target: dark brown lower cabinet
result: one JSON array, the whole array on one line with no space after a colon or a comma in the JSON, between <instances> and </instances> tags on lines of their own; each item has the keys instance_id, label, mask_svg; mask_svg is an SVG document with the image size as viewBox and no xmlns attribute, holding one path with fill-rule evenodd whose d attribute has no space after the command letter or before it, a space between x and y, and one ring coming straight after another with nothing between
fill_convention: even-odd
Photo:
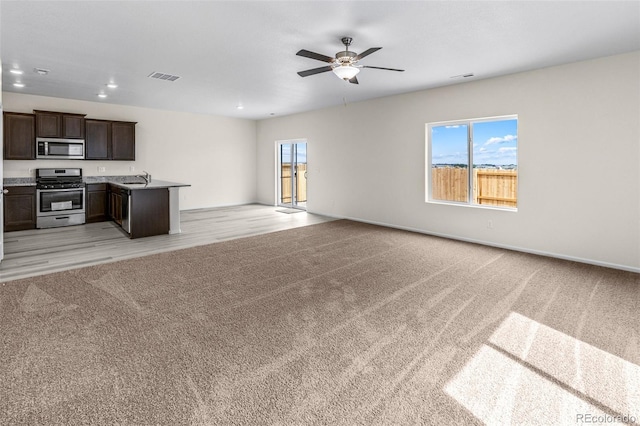
<instances>
[{"instance_id":1,"label":"dark brown lower cabinet","mask_svg":"<svg viewBox=\"0 0 640 426\"><path fill-rule=\"evenodd\" d=\"M169 192L167 188L130 190L130 238L138 238L169 233L170 222L169 215ZM127 199L123 189L117 186L104 183L88 184L86 194L86 223L112 220L122 227L123 219L123 199ZM4 195L4 230L8 232L36 228L36 191L35 186L15 186L7 187L8 193Z\"/></svg>"},{"instance_id":2,"label":"dark brown lower cabinet","mask_svg":"<svg viewBox=\"0 0 640 426\"><path fill-rule=\"evenodd\" d=\"M109 188L109 199L108 203L109 205L108 209L109 213L109 218L115 222L122 227L122 197L121 190L118 186L110 185Z\"/></svg>"},{"instance_id":3,"label":"dark brown lower cabinet","mask_svg":"<svg viewBox=\"0 0 640 426\"><path fill-rule=\"evenodd\" d=\"M131 238L137 238L156 235L168 234L169 230L169 192L167 188L152 189L131 190Z\"/></svg>"},{"instance_id":4,"label":"dark brown lower cabinet","mask_svg":"<svg viewBox=\"0 0 640 426\"><path fill-rule=\"evenodd\" d=\"M36 191L35 186L14 186L5 188L8 192L4 197L4 231L8 232L13 231L32 229L36 229Z\"/></svg>"},{"instance_id":5,"label":"dark brown lower cabinet","mask_svg":"<svg viewBox=\"0 0 640 426\"><path fill-rule=\"evenodd\" d=\"M86 222L88 223L108 221L109 218L108 211L109 202L108 195L108 185L104 182L99 184L88 184L86 188Z\"/></svg>"}]
</instances>

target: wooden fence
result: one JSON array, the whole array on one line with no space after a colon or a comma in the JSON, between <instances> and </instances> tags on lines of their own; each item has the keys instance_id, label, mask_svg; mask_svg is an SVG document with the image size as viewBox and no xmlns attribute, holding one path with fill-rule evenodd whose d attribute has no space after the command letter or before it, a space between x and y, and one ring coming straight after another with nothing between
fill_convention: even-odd
<instances>
[{"instance_id":1,"label":"wooden fence","mask_svg":"<svg viewBox=\"0 0 640 426\"><path fill-rule=\"evenodd\" d=\"M436 200L440 200L466 202L468 199L468 172L466 168L443 167L435 168L431 168L431 176L432 198Z\"/></svg>"},{"instance_id":2,"label":"wooden fence","mask_svg":"<svg viewBox=\"0 0 640 426\"><path fill-rule=\"evenodd\" d=\"M517 170L483 169L473 169L473 203L477 204L508 207L517 207ZM431 171L432 199L439 200L467 202L468 198L468 172L467 168L443 167L434 167Z\"/></svg>"},{"instance_id":3,"label":"wooden fence","mask_svg":"<svg viewBox=\"0 0 640 426\"><path fill-rule=\"evenodd\" d=\"M307 166L306 162L301 164L297 164L296 169L296 199L298 203L307 202L307 193L306 176ZM281 175L281 198L280 202L283 204L288 204L292 202L291 191L291 164L282 164Z\"/></svg>"}]
</instances>

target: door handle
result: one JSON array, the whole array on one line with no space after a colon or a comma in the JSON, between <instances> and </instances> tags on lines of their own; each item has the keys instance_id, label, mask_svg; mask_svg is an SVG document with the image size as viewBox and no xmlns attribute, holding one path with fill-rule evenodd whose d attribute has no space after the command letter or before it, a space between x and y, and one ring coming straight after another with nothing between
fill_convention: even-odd
<instances>
[{"instance_id":1,"label":"door handle","mask_svg":"<svg viewBox=\"0 0 640 426\"><path fill-rule=\"evenodd\" d=\"M5 195L9 193L9 190L7 189L3 189L2 193L5 194Z\"/></svg>"}]
</instances>

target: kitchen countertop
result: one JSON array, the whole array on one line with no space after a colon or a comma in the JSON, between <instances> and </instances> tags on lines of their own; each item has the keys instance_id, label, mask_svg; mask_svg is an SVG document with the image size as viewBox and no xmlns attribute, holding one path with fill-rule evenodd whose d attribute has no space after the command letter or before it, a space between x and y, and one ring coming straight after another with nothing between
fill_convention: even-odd
<instances>
[{"instance_id":1,"label":"kitchen countertop","mask_svg":"<svg viewBox=\"0 0 640 426\"><path fill-rule=\"evenodd\" d=\"M152 179L147 185L142 177L126 175L123 176L84 176L83 181L88 184L99 183L106 183L113 184L126 189L136 190L139 189L153 189L179 187L188 187L192 185L181 183ZM36 186L35 178L31 177L20 177L18 178L3 178L3 187L26 186Z\"/></svg>"},{"instance_id":2,"label":"kitchen countertop","mask_svg":"<svg viewBox=\"0 0 640 426\"><path fill-rule=\"evenodd\" d=\"M3 187L28 186L34 186L36 185L35 178L27 177L21 177L19 178L4 178L3 181Z\"/></svg>"},{"instance_id":3,"label":"kitchen countertop","mask_svg":"<svg viewBox=\"0 0 640 426\"><path fill-rule=\"evenodd\" d=\"M153 179L148 183L130 183L134 181L130 180L124 181L125 182L110 181L107 183L126 189L134 190L155 189L165 188L182 187L187 187L192 185L180 183Z\"/></svg>"}]
</instances>

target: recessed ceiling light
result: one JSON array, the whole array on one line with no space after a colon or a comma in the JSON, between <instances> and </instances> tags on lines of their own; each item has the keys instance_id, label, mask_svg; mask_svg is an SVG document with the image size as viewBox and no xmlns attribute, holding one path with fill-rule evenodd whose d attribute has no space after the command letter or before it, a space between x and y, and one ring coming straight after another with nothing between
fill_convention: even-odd
<instances>
[{"instance_id":1,"label":"recessed ceiling light","mask_svg":"<svg viewBox=\"0 0 640 426\"><path fill-rule=\"evenodd\" d=\"M106 84L107 87L111 89L114 89L118 87L118 85L114 83L110 83Z\"/></svg>"},{"instance_id":2,"label":"recessed ceiling light","mask_svg":"<svg viewBox=\"0 0 640 426\"><path fill-rule=\"evenodd\" d=\"M25 87L26 86L22 83L20 82L16 82L12 85L19 88Z\"/></svg>"},{"instance_id":3,"label":"recessed ceiling light","mask_svg":"<svg viewBox=\"0 0 640 426\"><path fill-rule=\"evenodd\" d=\"M11 68L10 73L20 75L24 74L23 73L23 71L19 69L12 69Z\"/></svg>"},{"instance_id":4,"label":"recessed ceiling light","mask_svg":"<svg viewBox=\"0 0 640 426\"><path fill-rule=\"evenodd\" d=\"M241 110L245 108L241 105L238 105L236 108L239 110Z\"/></svg>"},{"instance_id":5,"label":"recessed ceiling light","mask_svg":"<svg viewBox=\"0 0 640 426\"><path fill-rule=\"evenodd\" d=\"M104 93L98 93L97 96L101 98L105 98L108 96Z\"/></svg>"}]
</instances>

